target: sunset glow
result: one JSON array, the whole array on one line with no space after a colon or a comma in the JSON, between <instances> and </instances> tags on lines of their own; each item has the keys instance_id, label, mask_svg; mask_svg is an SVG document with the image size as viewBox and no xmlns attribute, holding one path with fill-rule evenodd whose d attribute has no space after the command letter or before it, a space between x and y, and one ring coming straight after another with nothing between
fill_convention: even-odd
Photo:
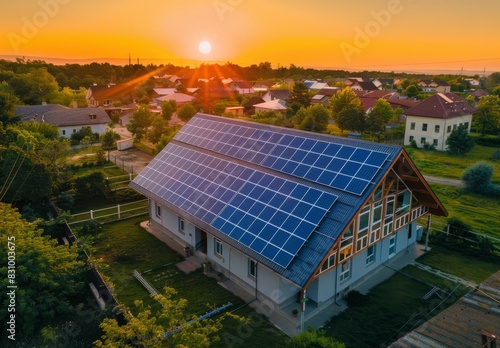
<instances>
[{"instance_id":1,"label":"sunset glow","mask_svg":"<svg viewBox=\"0 0 500 348\"><path fill-rule=\"evenodd\" d=\"M27 0L22 2L5 2L0 15L0 56L14 56L78 59L120 59L124 65L129 55L143 63L196 65L210 57L211 62L230 62L245 66L267 61L275 67L291 65L359 70L363 69L400 70L447 69L459 72L462 68L466 71L500 71L500 46L496 37L500 29L500 23L496 18L500 10L500 2L493 0L456 0L451 7L449 2L396 0L318 1L306 3L296 0L279 0L271 2L214 0L189 2L174 2L153 0L140 7L136 4L113 1L104 2L100 1Z\"/></svg>"}]
</instances>

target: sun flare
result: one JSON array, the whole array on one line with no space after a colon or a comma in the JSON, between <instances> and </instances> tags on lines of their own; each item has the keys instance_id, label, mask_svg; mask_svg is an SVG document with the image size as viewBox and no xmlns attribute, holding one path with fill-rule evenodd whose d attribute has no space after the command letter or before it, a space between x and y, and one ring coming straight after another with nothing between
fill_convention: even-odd
<instances>
[{"instance_id":1,"label":"sun flare","mask_svg":"<svg viewBox=\"0 0 500 348\"><path fill-rule=\"evenodd\" d=\"M207 41L203 41L199 43L198 48L200 52L200 53L204 54L208 54L211 52L212 48L211 43Z\"/></svg>"}]
</instances>

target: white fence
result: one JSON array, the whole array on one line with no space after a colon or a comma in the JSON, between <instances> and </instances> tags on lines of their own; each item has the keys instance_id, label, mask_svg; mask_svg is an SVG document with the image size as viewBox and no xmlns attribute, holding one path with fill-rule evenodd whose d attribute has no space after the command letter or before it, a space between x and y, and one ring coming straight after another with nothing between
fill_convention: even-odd
<instances>
[{"instance_id":1,"label":"white fence","mask_svg":"<svg viewBox=\"0 0 500 348\"><path fill-rule=\"evenodd\" d=\"M94 220L102 224L148 214L148 199L138 201L124 204L119 204L115 206L107 208L95 210L91 210L87 212L71 215L68 225L72 225L82 223L90 220Z\"/></svg>"}]
</instances>

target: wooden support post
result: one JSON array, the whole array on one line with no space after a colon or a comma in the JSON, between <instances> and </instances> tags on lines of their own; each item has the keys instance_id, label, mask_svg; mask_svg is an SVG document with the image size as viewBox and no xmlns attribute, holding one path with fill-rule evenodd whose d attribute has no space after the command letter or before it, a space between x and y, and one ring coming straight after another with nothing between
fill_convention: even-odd
<instances>
[{"instance_id":1,"label":"wooden support post","mask_svg":"<svg viewBox=\"0 0 500 348\"><path fill-rule=\"evenodd\" d=\"M425 244L425 250L427 253L428 249L428 243L429 237L431 226L431 214L428 215L427 226L427 230Z\"/></svg>"}]
</instances>

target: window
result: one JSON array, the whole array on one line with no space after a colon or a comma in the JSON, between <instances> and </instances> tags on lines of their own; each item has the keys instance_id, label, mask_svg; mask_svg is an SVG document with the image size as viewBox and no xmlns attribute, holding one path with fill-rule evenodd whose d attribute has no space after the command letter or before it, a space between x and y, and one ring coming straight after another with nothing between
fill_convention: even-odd
<instances>
[{"instance_id":1,"label":"window","mask_svg":"<svg viewBox=\"0 0 500 348\"><path fill-rule=\"evenodd\" d=\"M353 239L353 225L351 224L346 232L345 232L343 237L340 243L340 247L339 262L341 262L346 259L352 255Z\"/></svg>"},{"instance_id":2,"label":"window","mask_svg":"<svg viewBox=\"0 0 500 348\"><path fill-rule=\"evenodd\" d=\"M394 195L392 195L387 197L386 206L386 223L389 218L390 220L391 221L392 221L392 217L394 213L394 202L395 198Z\"/></svg>"},{"instance_id":3,"label":"window","mask_svg":"<svg viewBox=\"0 0 500 348\"><path fill-rule=\"evenodd\" d=\"M257 273L257 265L256 261L252 260L253 259L248 259L248 275L254 278L256 277Z\"/></svg>"},{"instance_id":4,"label":"window","mask_svg":"<svg viewBox=\"0 0 500 348\"><path fill-rule=\"evenodd\" d=\"M375 202L373 206L372 223L372 230L376 229L380 227L381 220L382 210L383 201L381 200L376 202Z\"/></svg>"},{"instance_id":5,"label":"window","mask_svg":"<svg viewBox=\"0 0 500 348\"><path fill-rule=\"evenodd\" d=\"M368 265L374 262L375 260L375 245L371 245L367 250L366 265Z\"/></svg>"},{"instance_id":6,"label":"window","mask_svg":"<svg viewBox=\"0 0 500 348\"><path fill-rule=\"evenodd\" d=\"M469 127L469 122L465 122L464 124L468 130Z\"/></svg>"},{"instance_id":7,"label":"window","mask_svg":"<svg viewBox=\"0 0 500 348\"><path fill-rule=\"evenodd\" d=\"M62 130L62 135L65 135L66 133L66 131L64 130Z\"/></svg>"},{"instance_id":8,"label":"window","mask_svg":"<svg viewBox=\"0 0 500 348\"><path fill-rule=\"evenodd\" d=\"M440 131L440 125L435 125L435 133L439 133Z\"/></svg>"},{"instance_id":9,"label":"window","mask_svg":"<svg viewBox=\"0 0 500 348\"><path fill-rule=\"evenodd\" d=\"M76 133L76 129L73 129L73 133Z\"/></svg>"},{"instance_id":10,"label":"window","mask_svg":"<svg viewBox=\"0 0 500 348\"><path fill-rule=\"evenodd\" d=\"M220 256L222 256L223 250L223 246L221 241L217 239L214 239L214 251L215 255Z\"/></svg>"},{"instance_id":11,"label":"window","mask_svg":"<svg viewBox=\"0 0 500 348\"><path fill-rule=\"evenodd\" d=\"M178 231L184 234L185 230L185 221L180 217L178 217Z\"/></svg>"},{"instance_id":12,"label":"window","mask_svg":"<svg viewBox=\"0 0 500 348\"><path fill-rule=\"evenodd\" d=\"M426 144L426 138L425 137L421 137L420 143L422 144Z\"/></svg>"},{"instance_id":13,"label":"window","mask_svg":"<svg viewBox=\"0 0 500 348\"><path fill-rule=\"evenodd\" d=\"M391 257L395 255L396 249L396 235L394 235L390 237L389 242L389 257Z\"/></svg>"},{"instance_id":14,"label":"window","mask_svg":"<svg viewBox=\"0 0 500 348\"><path fill-rule=\"evenodd\" d=\"M456 130L457 129L457 125L453 125L453 130Z\"/></svg>"},{"instance_id":15,"label":"window","mask_svg":"<svg viewBox=\"0 0 500 348\"><path fill-rule=\"evenodd\" d=\"M422 126L422 131L427 131L427 127L428 127L427 123L423 123Z\"/></svg>"},{"instance_id":16,"label":"window","mask_svg":"<svg viewBox=\"0 0 500 348\"><path fill-rule=\"evenodd\" d=\"M160 218L161 217L161 213L162 211L161 206L157 203L155 201L155 213L156 217Z\"/></svg>"},{"instance_id":17,"label":"window","mask_svg":"<svg viewBox=\"0 0 500 348\"><path fill-rule=\"evenodd\" d=\"M368 229L370 218L370 205L366 205L362 210L359 216L358 221L358 232L363 231Z\"/></svg>"},{"instance_id":18,"label":"window","mask_svg":"<svg viewBox=\"0 0 500 348\"><path fill-rule=\"evenodd\" d=\"M350 262L348 261L343 263L342 263L341 267L340 280L341 282L349 278L350 278Z\"/></svg>"},{"instance_id":19,"label":"window","mask_svg":"<svg viewBox=\"0 0 500 348\"><path fill-rule=\"evenodd\" d=\"M411 122L410 127L411 130L415 130L415 122Z\"/></svg>"},{"instance_id":20,"label":"window","mask_svg":"<svg viewBox=\"0 0 500 348\"><path fill-rule=\"evenodd\" d=\"M433 139L433 146L436 147L438 146L438 139Z\"/></svg>"},{"instance_id":21,"label":"window","mask_svg":"<svg viewBox=\"0 0 500 348\"><path fill-rule=\"evenodd\" d=\"M320 273L321 273L335 266L336 262L336 253L332 253L328 258L323 264L319 272Z\"/></svg>"},{"instance_id":22,"label":"window","mask_svg":"<svg viewBox=\"0 0 500 348\"><path fill-rule=\"evenodd\" d=\"M365 230L361 232L358 232L356 248L357 251L361 250L367 246L368 236L368 229Z\"/></svg>"},{"instance_id":23,"label":"window","mask_svg":"<svg viewBox=\"0 0 500 348\"><path fill-rule=\"evenodd\" d=\"M410 201L411 195L409 190L403 190L398 193L397 200L397 204L396 215L400 215L401 214L409 211L410 205Z\"/></svg>"},{"instance_id":24,"label":"window","mask_svg":"<svg viewBox=\"0 0 500 348\"><path fill-rule=\"evenodd\" d=\"M447 129L447 133L450 133L451 131L451 126L448 126Z\"/></svg>"},{"instance_id":25,"label":"window","mask_svg":"<svg viewBox=\"0 0 500 348\"><path fill-rule=\"evenodd\" d=\"M409 136L409 140L411 143L414 139L414 136Z\"/></svg>"}]
</instances>

